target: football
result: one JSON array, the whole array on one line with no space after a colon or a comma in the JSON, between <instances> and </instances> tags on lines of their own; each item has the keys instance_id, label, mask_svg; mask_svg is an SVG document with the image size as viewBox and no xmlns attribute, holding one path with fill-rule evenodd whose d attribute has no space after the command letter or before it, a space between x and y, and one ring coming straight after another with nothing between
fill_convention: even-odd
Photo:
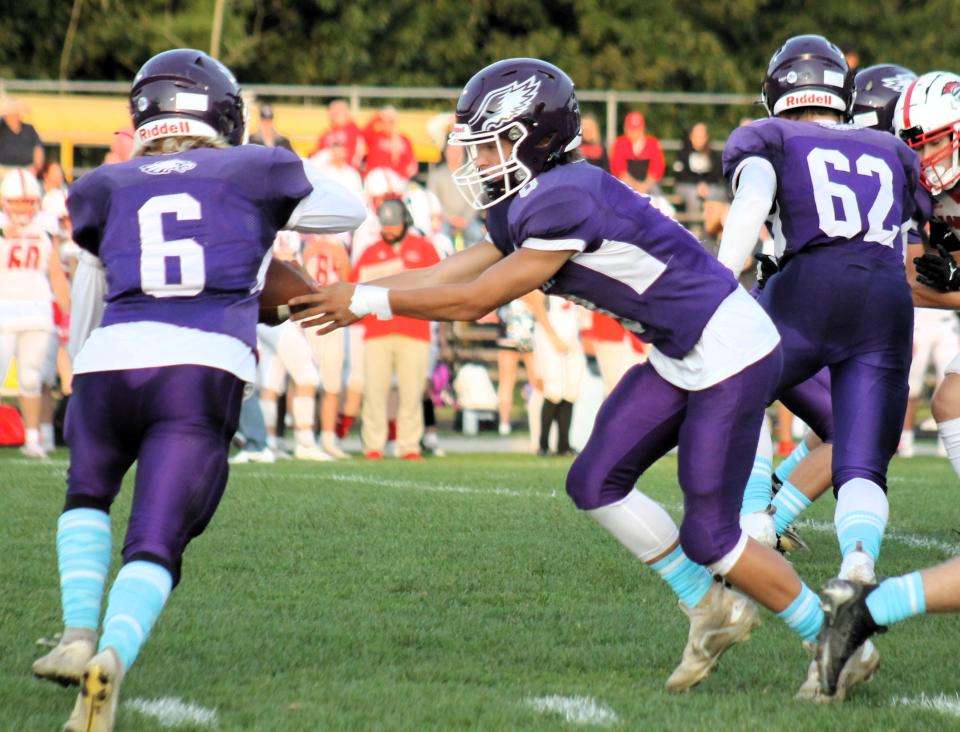
<instances>
[{"instance_id":1,"label":"football","mask_svg":"<svg viewBox=\"0 0 960 732\"><path fill-rule=\"evenodd\" d=\"M304 267L297 262L273 258L268 267L264 287L259 296L259 322L270 325L277 325L288 319L292 312L287 303L293 297L314 292L318 289L317 284Z\"/></svg>"}]
</instances>

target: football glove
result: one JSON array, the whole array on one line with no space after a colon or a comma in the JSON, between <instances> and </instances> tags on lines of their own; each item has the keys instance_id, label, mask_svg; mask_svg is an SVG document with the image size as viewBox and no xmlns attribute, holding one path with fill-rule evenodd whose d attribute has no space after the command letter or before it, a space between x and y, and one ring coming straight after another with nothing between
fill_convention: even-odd
<instances>
[{"instance_id":1,"label":"football glove","mask_svg":"<svg viewBox=\"0 0 960 732\"><path fill-rule=\"evenodd\" d=\"M921 256L914 259L917 275L917 281L940 292L950 292L960 290L960 270L949 251L939 242L936 246L937 253L928 252Z\"/></svg>"},{"instance_id":2,"label":"football glove","mask_svg":"<svg viewBox=\"0 0 960 732\"><path fill-rule=\"evenodd\" d=\"M757 284L759 289L763 289L767 280L775 274L780 271L779 261L775 257L762 253L758 253L753 256L757 261Z\"/></svg>"}]
</instances>

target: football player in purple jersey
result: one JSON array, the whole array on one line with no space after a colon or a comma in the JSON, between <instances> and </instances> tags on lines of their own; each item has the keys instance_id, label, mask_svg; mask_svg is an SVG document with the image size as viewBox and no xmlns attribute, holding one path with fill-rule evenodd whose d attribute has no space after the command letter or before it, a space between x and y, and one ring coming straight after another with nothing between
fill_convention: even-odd
<instances>
[{"instance_id":1,"label":"football player in purple jersey","mask_svg":"<svg viewBox=\"0 0 960 732\"><path fill-rule=\"evenodd\" d=\"M912 81L899 98L892 118L896 133L919 154L921 183L934 197L930 231L930 252L915 260L916 280L912 285L917 306L960 309L960 275L953 255L960 247L960 74L933 70ZM960 559L953 559L934 567L885 580L878 585L860 584L839 579L831 580L824 589L828 619L820 638L818 660L823 694L834 694L848 659L874 634L885 631L887 626L924 613L960 612ZM960 355L949 364L947 374L935 392L932 407L947 454L955 470L960 474Z\"/></svg>"},{"instance_id":2,"label":"football player in purple jersey","mask_svg":"<svg viewBox=\"0 0 960 732\"><path fill-rule=\"evenodd\" d=\"M468 83L460 96L449 144L465 146L469 161L453 175L471 206L487 210L489 238L429 268L358 286L339 284L290 302L311 305L297 319L326 333L369 314L388 319L393 313L433 320L471 320L536 288L613 316L650 345L648 362L628 371L601 407L590 439L569 470L566 488L575 505L593 518L669 583L690 619L690 632L681 663L666 682L669 691L687 691L708 675L725 649L748 637L757 620L756 605L713 579L722 576L778 615L806 641L814 641L823 618L817 599L778 552L749 540L738 524L739 509L764 411L780 373L779 337L769 318L733 277L688 231L653 207L649 199L579 157L580 115L572 81L561 69L537 59L508 59L481 70ZM640 476L661 457L679 444L678 475L686 509L679 529L666 511L634 486Z\"/></svg>"},{"instance_id":3,"label":"football player in purple jersey","mask_svg":"<svg viewBox=\"0 0 960 732\"><path fill-rule=\"evenodd\" d=\"M824 368L812 378L783 392L779 398L813 429L789 456L778 465L772 476L778 493L770 500L770 459L764 459L759 450L745 493L741 519L744 529L755 539L769 543L776 541L781 548L793 549L798 537L787 529L797 517L831 486L833 420L829 370ZM854 78L854 100L849 115L854 124L894 134L893 121L894 111L901 93L917 75L905 68L890 64L879 64L858 71ZM922 254L920 233L918 227L911 227L908 237L908 272L911 267L913 256ZM769 445L761 439L761 449L772 455ZM855 569L856 565L848 564L848 569Z\"/></svg>"},{"instance_id":4,"label":"football player in purple jersey","mask_svg":"<svg viewBox=\"0 0 960 732\"><path fill-rule=\"evenodd\" d=\"M852 80L841 50L821 36L805 35L791 38L771 57L762 88L763 101L771 117L733 131L724 150L724 168L735 194L718 257L728 266L744 260L769 216L781 269L764 288L760 301L776 323L783 340L784 366L778 389L783 390L805 381L825 366L829 367L834 420L832 479L837 500L835 520L842 557L841 576L871 581L889 513L885 472L897 446L906 403L913 323L913 301L904 271L905 235L922 204L916 157L893 135L844 123L852 100ZM850 660L834 696L841 699L852 684L872 675L880 661L873 645L865 644ZM814 698L821 694L815 661L799 695ZM796 491L796 503L810 500Z\"/></svg>"},{"instance_id":5,"label":"football player in purple jersey","mask_svg":"<svg viewBox=\"0 0 960 732\"><path fill-rule=\"evenodd\" d=\"M65 730L89 732L112 730L120 685L179 578L184 548L207 527L227 483L227 455L245 389L254 379L258 301L276 232L283 227L324 234L354 229L366 216L363 204L343 188L321 177L288 150L244 144L246 118L240 89L230 71L200 50L176 49L154 56L137 73L129 96L135 132L135 158L94 170L77 180L68 201L76 242L89 254L73 294L84 323L97 326L88 335L77 329L71 334L83 343L74 361L74 391L65 426L71 453L65 508L57 524L57 545L64 630L60 644L32 666L36 676L82 686ZM133 500L122 552L123 564L112 585L102 626L99 612L111 554L110 508L133 462L138 463Z\"/></svg>"}]
</instances>

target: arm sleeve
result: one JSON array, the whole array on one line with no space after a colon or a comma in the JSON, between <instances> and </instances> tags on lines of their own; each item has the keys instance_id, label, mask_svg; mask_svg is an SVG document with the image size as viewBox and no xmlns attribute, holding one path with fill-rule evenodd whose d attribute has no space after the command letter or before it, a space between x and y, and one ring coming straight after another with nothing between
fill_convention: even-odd
<instances>
[{"instance_id":1,"label":"arm sleeve","mask_svg":"<svg viewBox=\"0 0 960 732\"><path fill-rule=\"evenodd\" d=\"M760 235L761 230L774 201L777 185L776 175L770 162L760 157L751 157L742 161L732 177L735 193L724 227L718 254L719 261L737 276L747 258L751 253Z\"/></svg>"},{"instance_id":2,"label":"arm sleeve","mask_svg":"<svg viewBox=\"0 0 960 732\"><path fill-rule=\"evenodd\" d=\"M90 334L100 323L104 309L104 299L106 292L106 275L100 259L84 249L80 254L71 289L71 314L68 347L69 357L73 360Z\"/></svg>"},{"instance_id":3,"label":"arm sleeve","mask_svg":"<svg viewBox=\"0 0 960 732\"><path fill-rule=\"evenodd\" d=\"M367 212L363 202L341 185L324 176L309 161L302 161L303 170L313 189L298 202L284 228L310 233L331 234L354 230L364 221Z\"/></svg>"}]
</instances>

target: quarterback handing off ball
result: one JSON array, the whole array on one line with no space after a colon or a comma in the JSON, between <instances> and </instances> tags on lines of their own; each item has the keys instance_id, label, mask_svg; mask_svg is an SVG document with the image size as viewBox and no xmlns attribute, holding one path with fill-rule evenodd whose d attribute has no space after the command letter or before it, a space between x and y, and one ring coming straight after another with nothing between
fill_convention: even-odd
<instances>
[{"instance_id":1,"label":"quarterback handing off ball","mask_svg":"<svg viewBox=\"0 0 960 732\"><path fill-rule=\"evenodd\" d=\"M318 288L317 283L302 265L294 261L281 260L274 258L269 264L264 287L259 298L259 322L269 325L277 325L288 319L292 312L287 302L294 297L315 292Z\"/></svg>"}]
</instances>

